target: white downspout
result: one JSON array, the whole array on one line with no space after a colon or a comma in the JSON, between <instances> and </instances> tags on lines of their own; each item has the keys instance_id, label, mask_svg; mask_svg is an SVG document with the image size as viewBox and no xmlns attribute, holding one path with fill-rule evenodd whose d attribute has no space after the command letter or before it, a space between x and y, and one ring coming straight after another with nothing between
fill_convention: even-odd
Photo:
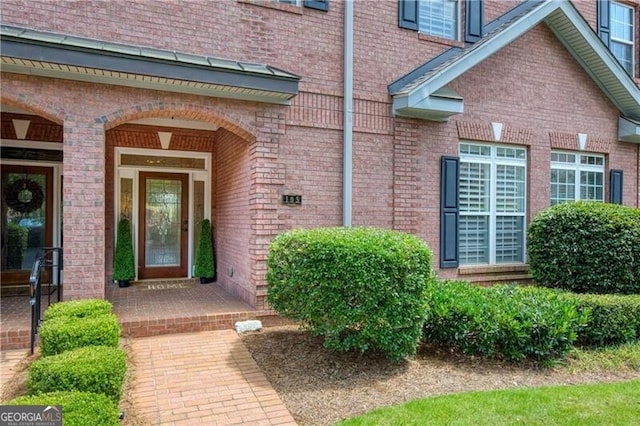
<instances>
[{"instance_id":1,"label":"white downspout","mask_svg":"<svg viewBox=\"0 0 640 426\"><path fill-rule=\"evenodd\" d=\"M350 227L352 223L352 183L353 167L352 160L353 126L352 116L353 110L353 35L354 13L354 0L345 0L344 37L344 89L343 142L343 226Z\"/></svg>"}]
</instances>

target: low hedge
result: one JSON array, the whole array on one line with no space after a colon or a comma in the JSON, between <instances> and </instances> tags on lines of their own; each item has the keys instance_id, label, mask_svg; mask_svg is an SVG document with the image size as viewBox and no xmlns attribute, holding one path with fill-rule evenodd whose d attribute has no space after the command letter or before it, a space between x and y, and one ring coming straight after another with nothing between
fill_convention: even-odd
<instances>
[{"instance_id":1,"label":"low hedge","mask_svg":"<svg viewBox=\"0 0 640 426\"><path fill-rule=\"evenodd\" d=\"M45 320L42 324L39 330L40 348L43 357L58 354L65 351L86 346L106 346L117 347L119 343L120 327L118 320L114 314L103 314L93 317L71 317L61 316Z\"/></svg>"},{"instance_id":2,"label":"low hedge","mask_svg":"<svg viewBox=\"0 0 640 426\"><path fill-rule=\"evenodd\" d=\"M103 394L117 404L120 398L126 369L126 354L120 347L90 346L67 351L37 360L32 363L29 370L29 376L27 386L30 395L58 391L76 391Z\"/></svg>"},{"instance_id":3,"label":"low hedge","mask_svg":"<svg viewBox=\"0 0 640 426\"><path fill-rule=\"evenodd\" d=\"M579 334L577 344L587 347L600 347L640 341L640 295L605 295L583 294L574 294L573 296L579 309L590 312L588 324Z\"/></svg>"},{"instance_id":4,"label":"low hedge","mask_svg":"<svg viewBox=\"0 0 640 426\"><path fill-rule=\"evenodd\" d=\"M528 228L528 248L530 272L537 283L578 293L618 294L629 294L640 293L640 209L607 203L587 202L582 201L559 204L536 214Z\"/></svg>"},{"instance_id":5,"label":"low hedge","mask_svg":"<svg viewBox=\"0 0 640 426\"><path fill-rule=\"evenodd\" d=\"M578 334L587 321L587 313L578 311L574 301L561 292L544 288L520 287L513 285L501 285L489 288L485 288L462 281L443 281L430 286L428 297L428 313L424 328L423 338L425 342L445 345L458 349L463 353L491 357L501 357L508 360L518 360L529 358L540 360L561 357L570 349Z\"/></svg>"},{"instance_id":6,"label":"low hedge","mask_svg":"<svg viewBox=\"0 0 640 426\"><path fill-rule=\"evenodd\" d=\"M106 300L96 299L83 299L56 303L48 307L44 315L44 319L45 321L60 317L76 317L81 318L110 314L112 311L112 304Z\"/></svg>"},{"instance_id":7,"label":"low hedge","mask_svg":"<svg viewBox=\"0 0 640 426\"><path fill-rule=\"evenodd\" d=\"M89 425L100 426L120 426L119 413L117 406L108 398L104 395L84 392L71 391L73 392L53 392L36 395L19 397L8 402L7 405L31 405L54 406L62 406L63 413L62 418L64 426L85 426Z\"/></svg>"},{"instance_id":8,"label":"low hedge","mask_svg":"<svg viewBox=\"0 0 640 426\"><path fill-rule=\"evenodd\" d=\"M380 350L393 360L415 354L426 312L425 299L428 282L434 280L431 267L431 252L425 243L414 236L395 231L370 228L318 228L291 231L278 235L271 244L267 263L268 303L282 316L296 320L314 335L324 337L324 347L339 351L356 350L361 351Z\"/></svg>"}]
</instances>

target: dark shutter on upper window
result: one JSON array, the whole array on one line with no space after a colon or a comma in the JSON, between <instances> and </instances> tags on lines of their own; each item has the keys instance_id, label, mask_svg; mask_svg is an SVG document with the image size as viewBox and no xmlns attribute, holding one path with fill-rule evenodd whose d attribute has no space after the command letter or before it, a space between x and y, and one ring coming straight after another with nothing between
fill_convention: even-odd
<instances>
[{"instance_id":1,"label":"dark shutter on upper window","mask_svg":"<svg viewBox=\"0 0 640 426\"><path fill-rule=\"evenodd\" d=\"M475 43L482 37L483 31L483 0L466 0L466 12L465 35L465 41L471 43Z\"/></svg>"},{"instance_id":2,"label":"dark shutter on upper window","mask_svg":"<svg viewBox=\"0 0 640 426\"><path fill-rule=\"evenodd\" d=\"M308 8L315 9L323 11L328 11L329 9L329 0L304 0L303 5Z\"/></svg>"},{"instance_id":3,"label":"dark shutter on upper window","mask_svg":"<svg viewBox=\"0 0 640 426\"><path fill-rule=\"evenodd\" d=\"M399 0L399 27L418 31L418 0Z\"/></svg>"},{"instance_id":4,"label":"dark shutter on upper window","mask_svg":"<svg viewBox=\"0 0 640 426\"><path fill-rule=\"evenodd\" d=\"M597 12L598 34L601 39L608 48L610 44L610 17L609 0L597 0Z\"/></svg>"},{"instance_id":5,"label":"dark shutter on upper window","mask_svg":"<svg viewBox=\"0 0 640 426\"><path fill-rule=\"evenodd\" d=\"M452 268L457 267L459 263L458 254L458 233L459 211L459 192L458 188L459 174L459 157L442 156L441 161L441 205L440 234L440 268Z\"/></svg>"},{"instance_id":6,"label":"dark shutter on upper window","mask_svg":"<svg viewBox=\"0 0 640 426\"><path fill-rule=\"evenodd\" d=\"M623 200L623 170L610 170L610 192L609 194L610 202L616 204L622 204Z\"/></svg>"}]
</instances>

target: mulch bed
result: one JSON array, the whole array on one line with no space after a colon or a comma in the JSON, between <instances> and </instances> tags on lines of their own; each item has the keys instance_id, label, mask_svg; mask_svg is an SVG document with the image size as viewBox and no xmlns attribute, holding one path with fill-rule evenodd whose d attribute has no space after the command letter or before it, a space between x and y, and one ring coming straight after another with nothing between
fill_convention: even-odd
<instances>
[{"instance_id":1,"label":"mulch bed","mask_svg":"<svg viewBox=\"0 0 640 426\"><path fill-rule=\"evenodd\" d=\"M543 368L533 363L521 363L517 364L460 355L443 349L424 345L420 347L415 358L397 363L388 360L381 354L337 353L323 348L321 339L312 337L309 333L299 331L295 326L266 328L261 331L242 335L242 340L298 423L302 425L328 425L340 420L364 413L378 407L396 404L418 398L467 391L617 381L640 377L640 371L608 371L579 373L571 374L566 367Z\"/></svg>"}]
</instances>

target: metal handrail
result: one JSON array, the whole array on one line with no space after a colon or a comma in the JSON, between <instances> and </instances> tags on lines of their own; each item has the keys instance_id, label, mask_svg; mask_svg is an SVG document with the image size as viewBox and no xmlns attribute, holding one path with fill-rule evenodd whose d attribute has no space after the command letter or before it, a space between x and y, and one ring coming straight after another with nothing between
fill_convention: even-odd
<instances>
[{"instance_id":1,"label":"metal handrail","mask_svg":"<svg viewBox=\"0 0 640 426\"><path fill-rule=\"evenodd\" d=\"M31 306L31 339L30 350L32 355L34 352L35 343L41 321L42 277L42 269L49 268L52 270L48 277L48 281L49 288L47 294L47 306L51 305L51 296L54 292L57 293L57 301L60 302L62 297L62 271L63 267L62 256L62 248L56 247L43 247L39 251L33 264L30 275L30 297L29 302Z\"/></svg>"}]
</instances>

